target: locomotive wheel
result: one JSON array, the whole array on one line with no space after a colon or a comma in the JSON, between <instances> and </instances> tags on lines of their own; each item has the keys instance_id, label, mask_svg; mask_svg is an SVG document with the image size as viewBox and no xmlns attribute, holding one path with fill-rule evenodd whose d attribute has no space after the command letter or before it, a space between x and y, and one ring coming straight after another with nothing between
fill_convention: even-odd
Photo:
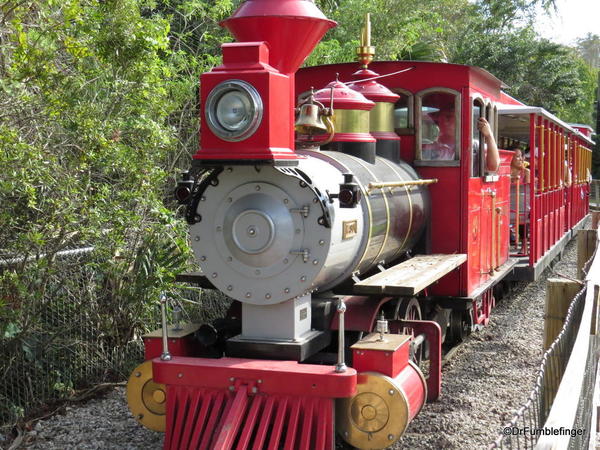
<instances>
[{"instance_id":1,"label":"locomotive wheel","mask_svg":"<svg viewBox=\"0 0 600 450\"><path fill-rule=\"evenodd\" d=\"M152 361L148 360L136 367L130 376L127 385L127 400L129 408L133 416L139 423L152 430L157 431L164 432L166 427L166 388L164 384L160 384L153 381L152 366Z\"/></svg>"},{"instance_id":2,"label":"locomotive wheel","mask_svg":"<svg viewBox=\"0 0 600 450\"><path fill-rule=\"evenodd\" d=\"M398 320L421 320L422 318L421 308L417 299L413 297L414 298L405 298L399 299L398 303L396 307L395 318ZM406 329L405 333L409 334Z\"/></svg>"},{"instance_id":3,"label":"locomotive wheel","mask_svg":"<svg viewBox=\"0 0 600 450\"><path fill-rule=\"evenodd\" d=\"M442 308L436 305L436 312L431 320L436 321L440 326L441 331L442 343L445 342L450 320L451 311L450 309Z\"/></svg>"},{"instance_id":4,"label":"locomotive wheel","mask_svg":"<svg viewBox=\"0 0 600 450\"><path fill-rule=\"evenodd\" d=\"M414 298L399 298L394 317L398 320L422 320L422 314L420 305L417 299L413 297ZM419 349L414 353L414 361L419 365L426 355L425 347L426 343L423 343ZM413 329L409 327L405 327L402 331L403 334L414 334Z\"/></svg>"},{"instance_id":5,"label":"locomotive wheel","mask_svg":"<svg viewBox=\"0 0 600 450\"><path fill-rule=\"evenodd\" d=\"M452 310L450 317L450 321L446 341L450 344L457 344L461 342L471 333L473 326L472 311L470 310L463 311L457 310Z\"/></svg>"}]
</instances>

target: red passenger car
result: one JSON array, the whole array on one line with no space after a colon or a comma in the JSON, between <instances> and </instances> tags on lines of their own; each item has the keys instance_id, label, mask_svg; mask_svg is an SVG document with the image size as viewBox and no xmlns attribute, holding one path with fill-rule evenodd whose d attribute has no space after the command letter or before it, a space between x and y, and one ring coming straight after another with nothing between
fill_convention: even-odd
<instances>
[{"instance_id":1,"label":"red passenger car","mask_svg":"<svg viewBox=\"0 0 600 450\"><path fill-rule=\"evenodd\" d=\"M589 211L589 192L591 176L591 158L593 142L589 133L585 133L586 127L566 124L552 114L540 107L529 107L505 95L507 102L499 107L499 132L504 146L521 146L528 162L531 175L531 183L522 189L524 194L519 202L519 209L528 211L527 232L523 237L524 245L511 250L515 257L520 259L515 271L515 279L535 280L559 253L582 225Z\"/></svg>"}]
</instances>

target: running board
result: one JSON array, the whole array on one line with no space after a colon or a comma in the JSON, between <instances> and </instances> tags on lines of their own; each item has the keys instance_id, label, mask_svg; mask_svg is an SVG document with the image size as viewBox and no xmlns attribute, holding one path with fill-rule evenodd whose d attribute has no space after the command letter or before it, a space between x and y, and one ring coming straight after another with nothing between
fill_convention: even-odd
<instances>
[{"instance_id":1,"label":"running board","mask_svg":"<svg viewBox=\"0 0 600 450\"><path fill-rule=\"evenodd\" d=\"M392 295L413 296L437 281L447 274L461 265L467 260L467 254L436 254L434 255L418 255L355 284L353 288L355 294L375 294Z\"/></svg>"},{"instance_id":2,"label":"running board","mask_svg":"<svg viewBox=\"0 0 600 450\"><path fill-rule=\"evenodd\" d=\"M511 279L510 277L517 264L518 260L513 258L508 258L508 260L495 271L493 276L479 286L467 296L445 297L438 297L437 302L441 307L460 310L465 310L470 308L474 300L476 300L486 292L493 288L497 284L503 280L507 279Z\"/></svg>"}]
</instances>

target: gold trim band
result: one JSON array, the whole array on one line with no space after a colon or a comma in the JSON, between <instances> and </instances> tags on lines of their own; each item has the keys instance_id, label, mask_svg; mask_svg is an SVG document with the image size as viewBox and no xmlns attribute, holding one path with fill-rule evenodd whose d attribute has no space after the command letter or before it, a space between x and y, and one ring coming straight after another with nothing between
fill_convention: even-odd
<instances>
[{"instance_id":1,"label":"gold trim band","mask_svg":"<svg viewBox=\"0 0 600 450\"><path fill-rule=\"evenodd\" d=\"M395 104L387 102L376 102L374 107L370 112L370 132L394 132L394 118L393 113Z\"/></svg>"},{"instance_id":2,"label":"gold trim band","mask_svg":"<svg viewBox=\"0 0 600 450\"><path fill-rule=\"evenodd\" d=\"M348 110L338 109L334 111L332 118L335 133L369 133L369 111L363 110Z\"/></svg>"}]
</instances>

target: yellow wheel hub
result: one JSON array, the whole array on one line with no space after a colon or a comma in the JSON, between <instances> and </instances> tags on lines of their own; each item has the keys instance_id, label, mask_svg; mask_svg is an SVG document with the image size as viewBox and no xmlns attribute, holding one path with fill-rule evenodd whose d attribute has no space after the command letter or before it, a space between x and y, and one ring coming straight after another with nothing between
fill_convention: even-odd
<instances>
[{"instance_id":1,"label":"yellow wheel hub","mask_svg":"<svg viewBox=\"0 0 600 450\"><path fill-rule=\"evenodd\" d=\"M154 382L152 372L152 361L146 361L134 369L128 380L127 387L127 400L130 411L136 420L143 425L151 430L164 432L166 425L166 389L165 385Z\"/></svg>"},{"instance_id":2,"label":"yellow wheel hub","mask_svg":"<svg viewBox=\"0 0 600 450\"><path fill-rule=\"evenodd\" d=\"M350 406L350 417L354 425L363 432L370 433L379 431L386 425L389 419L389 409L384 400L377 394L370 392L364 392L354 397Z\"/></svg>"}]
</instances>

